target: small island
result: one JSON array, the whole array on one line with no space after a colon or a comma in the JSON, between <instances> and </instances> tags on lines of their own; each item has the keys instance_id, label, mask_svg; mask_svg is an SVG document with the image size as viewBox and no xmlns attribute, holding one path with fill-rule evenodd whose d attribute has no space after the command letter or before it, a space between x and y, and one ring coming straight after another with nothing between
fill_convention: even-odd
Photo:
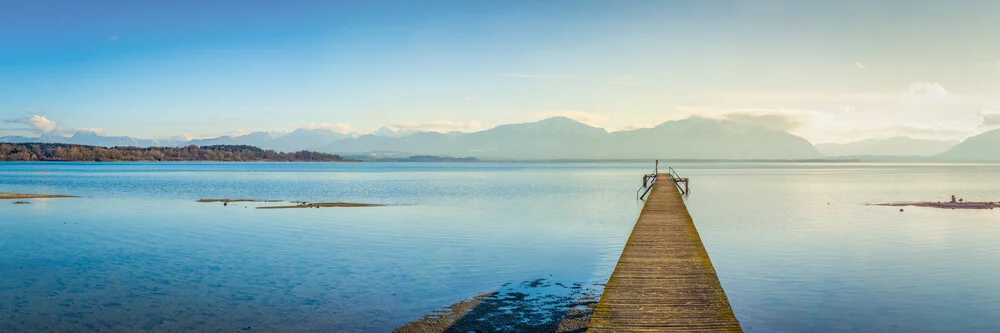
<instances>
[{"instance_id":1,"label":"small island","mask_svg":"<svg viewBox=\"0 0 1000 333\"><path fill-rule=\"evenodd\" d=\"M996 202L970 202L959 199L952 195L951 197L951 201L947 202L910 202L890 203L874 204L877 206L886 206L899 207L908 206L925 207L947 209L989 209L1000 208L1000 203Z\"/></svg>"},{"instance_id":2,"label":"small island","mask_svg":"<svg viewBox=\"0 0 1000 333\"><path fill-rule=\"evenodd\" d=\"M311 208L334 207L380 207L386 205L380 204L357 203L347 202L313 202L293 201L294 205L282 205L262 206L254 207L258 209L277 209L300 208ZM284 202L284 200L272 200L250 199L200 199L195 202L204 203L221 203L225 206L227 206L231 203L273 203Z\"/></svg>"},{"instance_id":3,"label":"small island","mask_svg":"<svg viewBox=\"0 0 1000 333\"><path fill-rule=\"evenodd\" d=\"M289 153L278 152L247 145L224 145L173 147L115 147L109 148L94 146L47 143L0 143L0 161L22 162L27 161L67 161L84 162L163 161L205 161L250 162L275 161L280 162L361 162L358 160L346 159L338 155L308 151Z\"/></svg>"}]
</instances>

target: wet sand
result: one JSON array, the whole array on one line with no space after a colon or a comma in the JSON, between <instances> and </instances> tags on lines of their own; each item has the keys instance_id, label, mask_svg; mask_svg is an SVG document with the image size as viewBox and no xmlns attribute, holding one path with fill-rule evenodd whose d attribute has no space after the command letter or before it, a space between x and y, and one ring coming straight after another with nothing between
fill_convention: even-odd
<instances>
[{"instance_id":1,"label":"wet sand","mask_svg":"<svg viewBox=\"0 0 1000 333\"><path fill-rule=\"evenodd\" d=\"M992 202L910 202L906 203L890 203L874 204L877 206L904 207L905 206L926 207L945 209L989 209L1000 208L1000 203Z\"/></svg>"},{"instance_id":2,"label":"wet sand","mask_svg":"<svg viewBox=\"0 0 1000 333\"><path fill-rule=\"evenodd\" d=\"M433 312L420 319L407 324L394 330L395 333L418 333L443 332L452 326L457 321L465 316L484 301L496 295L496 293L486 293L473 298L461 301L450 306L445 309Z\"/></svg>"},{"instance_id":3,"label":"wet sand","mask_svg":"<svg viewBox=\"0 0 1000 333\"><path fill-rule=\"evenodd\" d=\"M76 196L61 195L41 194L33 194L11 193L0 193L0 199L33 199L56 198L76 198Z\"/></svg>"},{"instance_id":4,"label":"wet sand","mask_svg":"<svg viewBox=\"0 0 1000 333\"><path fill-rule=\"evenodd\" d=\"M294 205L272 206L265 206L255 207L258 209L281 209L304 208L338 207L374 207L385 206L381 204L350 203L344 202L320 202L318 203L301 203Z\"/></svg>"}]
</instances>

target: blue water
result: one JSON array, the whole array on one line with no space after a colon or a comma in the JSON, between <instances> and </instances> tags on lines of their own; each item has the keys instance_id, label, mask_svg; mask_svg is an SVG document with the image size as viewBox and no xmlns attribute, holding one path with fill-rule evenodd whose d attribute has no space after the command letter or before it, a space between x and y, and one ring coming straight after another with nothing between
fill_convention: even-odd
<instances>
[{"instance_id":1,"label":"blue water","mask_svg":"<svg viewBox=\"0 0 1000 333\"><path fill-rule=\"evenodd\" d=\"M347 163L1 163L0 192L54 193L82 196L75 199L36 199L26 206L0 201L0 331L231 331L249 328L266 331L386 331L460 300L535 279L587 285L603 283L611 273L641 207L634 193L649 165L636 163L521 164ZM952 193L969 200L1000 201L1000 165L690 163L673 166L693 181L687 203L737 315L746 330L764 332L843 331L939 332L944 331L996 331L1000 325L1000 211L971 211L865 206L869 203L947 199ZM380 203L387 207L259 210L252 204L195 203L200 198L239 198Z\"/></svg>"},{"instance_id":2,"label":"blue water","mask_svg":"<svg viewBox=\"0 0 1000 333\"><path fill-rule=\"evenodd\" d=\"M107 330L213 331L234 329L340 331L386 331L452 303L514 283L539 279L584 284L603 283L610 274L640 207L635 200L636 174L643 172L641 165L457 164L334 163L330 164L234 163L96 164L60 163L0 164L0 192L72 194L82 198L38 200L27 206L0 202L0 331ZM267 210L252 209L254 204L195 203L199 198L244 198L375 203L391 205L386 207Z\"/></svg>"}]
</instances>

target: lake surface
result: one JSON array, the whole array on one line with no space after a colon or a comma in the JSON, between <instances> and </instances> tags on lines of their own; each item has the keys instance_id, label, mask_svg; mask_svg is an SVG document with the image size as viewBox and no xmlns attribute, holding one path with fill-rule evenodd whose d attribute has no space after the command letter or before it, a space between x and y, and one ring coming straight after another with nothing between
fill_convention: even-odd
<instances>
[{"instance_id":1,"label":"lake surface","mask_svg":"<svg viewBox=\"0 0 1000 333\"><path fill-rule=\"evenodd\" d=\"M533 280L589 286L607 281L640 210L634 194L651 165L635 163L456 163L0 163L0 192L75 194L82 198L35 200L27 206L0 201L0 331L231 331L249 328L267 331L386 331L460 300ZM947 200L951 193L972 201L1000 201L1000 165L709 163L679 163L673 167L692 181L687 203L737 315L747 332L847 331L994 331L1000 324L1000 210L951 210L865 206L877 202ZM195 203L200 198L239 198L380 203L388 207L257 210L254 204Z\"/></svg>"}]
</instances>

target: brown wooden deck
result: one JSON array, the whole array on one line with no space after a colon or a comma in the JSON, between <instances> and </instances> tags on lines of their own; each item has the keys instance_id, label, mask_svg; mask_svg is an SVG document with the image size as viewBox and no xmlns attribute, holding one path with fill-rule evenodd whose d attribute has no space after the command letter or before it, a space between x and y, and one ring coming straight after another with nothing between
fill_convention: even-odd
<instances>
[{"instance_id":1,"label":"brown wooden deck","mask_svg":"<svg viewBox=\"0 0 1000 333\"><path fill-rule=\"evenodd\" d=\"M669 174L660 174L648 198L617 265L606 287L590 322L588 332L742 332L694 224L681 197L679 190Z\"/></svg>"}]
</instances>

